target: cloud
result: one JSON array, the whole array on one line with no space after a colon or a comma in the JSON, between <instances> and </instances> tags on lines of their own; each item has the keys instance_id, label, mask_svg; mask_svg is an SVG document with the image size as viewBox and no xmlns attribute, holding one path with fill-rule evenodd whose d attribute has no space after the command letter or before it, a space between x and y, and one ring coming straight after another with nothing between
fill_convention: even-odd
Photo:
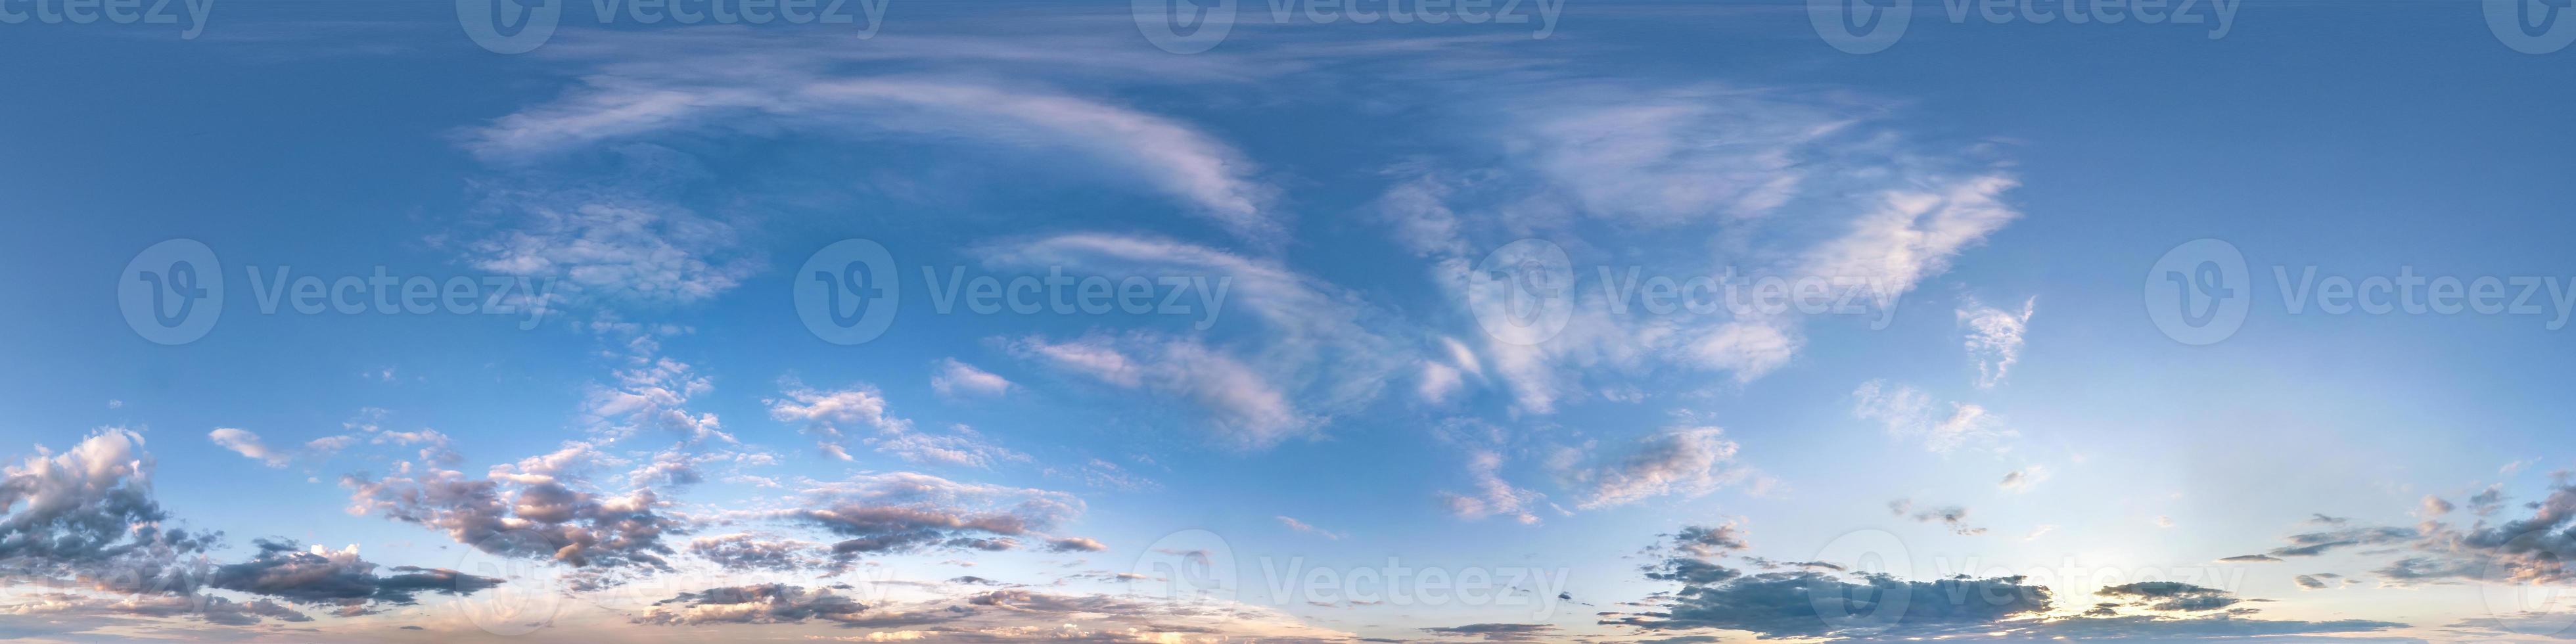
<instances>
[{"instance_id":1,"label":"cloud","mask_svg":"<svg viewBox=\"0 0 2576 644\"><path fill-rule=\"evenodd\" d=\"M476 269L537 280L511 290L513 306L554 310L575 303L656 307L705 301L730 290L763 267L757 255L743 251L733 226L648 197L550 189L538 191L499 191L492 200L521 212L515 225L464 245L466 261Z\"/></svg>"},{"instance_id":2,"label":"cloud","mask_svg":"<svg viewBox=\"0 0 2576 644\"><path fill-rule=\"evenodd\" d=\"M1404 160L1385 171L1392 183L1370 207L1398 243L1428 261L1431 280L1470 308L1477 305L1466 288L1482 253L1520 239L1543 239L1565 248L1577 264L1630 265L1644 275L1815 278L1861 291L1849 313L1890 312L1898 297L1946 270L1951 259L2020 215L2001 200L2017 183L2001 166L1968 161L1984 153L1924 152L1883 123L1886 103L1810 92L1713 84L1629 84L1590 78L1549 78L1546 82L1421 84L1454 114L1461 153ZM1615 285L1591 289L1578 281L1566 326L1547 342L1528 347L1494 340L1484 347L1497 377L1526 413L1549 413L1578 391L1603 389L1664 364L1729 374L1738 383L1753 381L1790 363L1806 344L1801 327L1818 312L1756 307L1717 307L1688 315L1653 314L1614 306Z\"/></svg>"},{"instance_id":3,"label":"cloud","mask_svg":"<svg viewBox=\"0 0 2576 644\"><path fill-rule=\"evenodd\" d=\"M731 533L698 537L692 540L689 552L726 570L739 571L770 571L785 572L824 568L828 563L822 555L822 544L797 539L781 538L755 533Z\"/></svg>"},{"instance_id":4,"label":"cloud","mask_svg":"<svg viewBox=\"0 0 2576 644\"><path fill-rule=\"evenodd\" d=\"M357 438L349 436L332 436L314 439L296 451L285 451L273 449L264 444L260 436L250 431L233 428L217 428L209 433L208 438L218 445L245 457L260 461L270 468L284 468L298 458L319 458L326 457L355 443Z\"/></svg>"},{"instance_id":5,"label":"cloud","mask_svg":"<svg viewBox=\"0 0 2576 644\"><path fill-rule=\"evenodd\" d=\"M1889 386L1884 380L1871 380L1854 390L1852 414L1858 419L1880 422L1891 435L1903 439L1919 439L1928 451L1945 455L1964 447L2002 450L2004 441L2018 434L2002 427L2003 421L1980 406L1967 403L1952 403L1946 415L1938 414L1929 395L1908 386Z\"/></svg>"},{"instance_id":6,"label":"cloud","mask_svg":"<svg viewBox=\"0 0 2576 644\"><path fill-rule=\"evenodd\" d=\"M2004 380L2010 367L2016 363L2023 344L2027 324L2035 310L2036 297L2026 301L2018 313L1981 305L1970 299L1957 313L1959 324L1967 329L1965 346L1971 358L1976 361L1979 372L1977 383L1980 388L1990 388Z\"/></svg>"},{"instance_id":7,"label":"cloud","mask_svg":"<svg viewBox=\"0 0 2576 644\"><path fill-rule=\"evenodd\" d=\"M728 130L732 133L790 131L872 137L896 135L932 142L962 142L1056 159L1067 151L1087 165L1104 166L1193 207L1190 211L1239 238L1275 245L1287 229L1282 217L1268 208L1277 190L1254 178L1259 169L1244 155L1212 135L1178 120L1099 100L1021 84L967 80L954 77L838 74L814 58L774 51L765 56L717 57L684 63L627 61L605 66L613 72L593 75L553 102L507 115L467 133L465 147L487 161L515 164L558 155L580 148L653 136Z\"/></svg>"},{"instance_id":8,"label":"cloud","mask_svg":"<svg viewBox=\"0 0 2576 644\"><path fill-rule=\"evenodd\" d=\"M867 610L867 606L849 597L832 593L830 589L808 590L804 587L775 583L746 586L709 588L701 591L683 592L671 598L659 601L633 621L640 624L685 625L720 623L756 624L795 623L817 618L836 621L849 621Z\"/></svg>"},{"instance_id":9,"label":"cloud","mask_svg":"<svg viewBox=\"0 0 2576 644\"><path fill-rule=\"evenodd\" d=\"M804 491L804 507L780 513L780 517L823 530L843 539L830 547L834 555L845 558L863 554L898 553L932 549L997 550L1017 549L1022 538L1045 538L1045 532L1082 514L1085 505L1072 495L1044 490L957 482L925 474L900 472L852 477L847 480L815 486ZM1100 545L1086 538L1046 538L1050 549L1088 551Z\"/></svg>"},{"instance_id":10,"label":"cloud","mask_svg":"<svg viewBox=\"0 0 2576 644\"><path fill-rule=\"evenodd\" d=\"M1115 386L1180 395L1208 411L1221 440L1228 446L1248 450L1265 449L1291 437L1311 435L1315 419L1296 407L1287 393L1260 371L1195 339L1139 335L1122 337L1093 337L1057 343L1033 336L1013 344L1013 350L1020 355Z\"/></svg>"},{"instance_id":11,"label":"cloud","mask_svg":"<svg viewBox=\"0 0 2576 644\"><path fill-rule=\"evenodd\" d=\"M1311 534L1323 537L1329 540L1340 540L1344 535L1331 531L1318 528L1303 521L1284 515L1279 515L1274 518L1294 532L1305 534Z\"/></svg>"},{"instance_id":12,"label":"cloud","mask_svg":"<svg viewBox=\"0 0 2576 644\"><path fill-rule=\"evenodd\" d=\"M1723 430L1716 427L1676 427L1642 438L1632 451L1609 462L1570 472L1569 476L1587 489L1577 507L1584 509L1612 507L1658 496L1673 495L1694 498L1726 485L1738 484L1754 476L1752 471L1735 463L1738 444L1723 439Z\"/></svg>"},{"instance_id":13,"label":"cloud","mask_svg":"<svg viewBox=\"0 0 2576 644\"><path fill-rule=\"evenodd\" d=\"M1988 641L2034 641L2061 638L2162 640L2367 631L2402 628L2404 624L2364 620L2302 621L2252 619L2232 593L2178 582L2150 581L2103 588L2098 594L2107 600L2076 616L2055 615L2057 592L2019 576L1980 578L1961 575L1930 581L1914 581L1877 573L1846 573L1830 562L1806 562L1798 571L1747 573L1719 564L1716 559L1740 551L1740 539L1721 539L1722 547L1691 548L1688 544L1705 540L1711 532L1687 530L1674 536L1673 545L1649 548L1663 558L1644 571L1649 580L1681 583L1681 588L1627 604L1644 608L1635 612L1601 612L1600 624L1633 627L1649 633L1690 633L1713 629L1749 632L1761 639L1817 638L1847 640L1924 638ZM2123 608L2154 611L2159 614L2121 615Z\"/></svg>"},{"instance_id":14,"label":"cloud","mask_svg":"<svg viewBox=\"0 0 2576 644\"><path fill-rule=\"evenodd\" d=\"M1464 519L1475 520L1491 516L1506 516L1524 524L1535 524L1540 520L1533 510L1544 501L1544 495L1512 485L1501 477L1502 455L1494 451L1480 449L1469 452L1468 471L1475 490L1468 494L1441 492L1439 496L1454 516Z\"/></svg>"},{"instance_id":15,"label":"cloud","mask_svg":"<svg viewBox=\"0 0 2576 644\"><path fill-rule=\"evenodd\" d=\"M1013 384L1006 379L952 358L943 359L932 381L933 389L943 395L999 395L1008 391Z\"/></svg>"},{"instance_id":16,"label":"cloud","mask_svg":"<svg viewBox=\"0 0 2576 644\"><path fill-rule=\"evenodd\" d=\"M1988 529L1966 525L1969 510L1962 506L1952 505L1927 508L1917 511L1910 499L1898 499L1889 503L1888 508L1896 515L1927 523L1938 522L1956 534L1964 536L1980 535L1986 533Z\"/></svg>"},{"instance_id":17,"label":"cloud","mask_svg":"<svg viewBox=\"0 0 2576 644\"><path fill-rule=\"evenodd\" d=\"M374 571L379 565L361 560L354 546L336 552L318 547L304 552L296 542L285 540L256 540L258 553L252 560L217 567L208 582L210 587L274 596L294 602L351 606L370 601L404 605L415 604L418 593L429 592L453 595L467 595L499 585L505 580L460 573L453 570L396 566L393 575L378 575Z\"/></svg>"},{"instance_id":18,"label":"cloud","mask_svg":"<svg viewBox=\"0 0 2576 644\"><path fill-rule=\"evenodd\" d=\"M1140 329L1120 333L1098 330L1070 340L1031 335L1008 343L1013 355L1116 387L1181 397L1208 413L1221 443L1242 450L1265 449L1290 438L1310 437L1336 417L1363 411L1399 373L1419 362L1418 349L1386 339L1411 324L1372 305L1358 293L1296 271L1279 262L1154 236L1076 233L991 245L978 254L996 268L1057 271L1105 276L1188 276L1188 286L1168 312L1188 321L1199 334Z\"/></svg>"},{"instance_id":19,"label":"cloud","mask_svg":"<svg viewBox=\"0 0 2576 644\"><path fill-rule=\"evenodd\" d=\"M1999 483L1999 487L2007 491L2018 493L2026 493L2040 483L2045 481L2050 477L2051 471L2043 465L2033 465L2007 473Z\"/></svg>"},{"instance_id":20,"label":"cloud","mask_svg":"<svg viewBox=\"0 0 2576 644\"><path fill-rule=\"evenodd\" d=\"M218 535L161 527L171 516L154 498L151 477L154 460L144 449L141 436L121 428L101 428L59 455L43 449L0 472L0 509L8 513L0 519L0 560L74 572L102 572L105 566L155 565L179 554L201 551ZM145 561L117 560L142 556Z\"/></svg>"},{"instance_id":21,"label":"cloud","mask_svg":"<svg viewBox=\"0 0 2576 644\"><path fill-rule=\"evenodd\" d=\"M1491 642L1514 642L1547 641L1558 637L1559 627L1549 624L1493 623L1480 623L1459 626L1422 628L1423 631L1442 636L1474 637Z\"/></svg>"},{"instance_id":22,"label":"cloud","mask_svg":"<svg viewBox=\"0 0 2576 644\"><path fill-rule=\"evenodd\" d=\"M429 467L416 474L402 473L377 480L360 473L343 477L341 484L352 491L350 511L354 514L376 513L392 520L444 531L452 540L495 555L551 560L579 568L660 570L670 568L665 557L676 551L661 538L686 529L681 519L658 512L664 503L653 489L638 489L615 495L577 489L552 475L496 466L493 478L471 478L457 471ZM561 453L583 454L587 447L577 444Z\"/></svg>"},{"instance_id":23,"label":"cloud","mask_svg":"<svg viewBox=\"0 0 2576 644\"><path fill-rule=\"evenodd\" d=\"M851 460L845 448L849 429L871 428L875 435L862 440L878 452L892 455L909 462L987 468L998 462L1030 460L1027 455L992 444L970 428L958 424L942 435L916 431L912 422L889 414L886 400L875 387L862 384L836 390L815 390L790 380L784 384L780 397L767 400L772 419L803 424L805 433L816 437L818 447L826 454L842 460Z\"/></svg>"},{"instance_id":24,"label":"cloud","mask_svg":"<svg viewBox=\"0 0 2576 644\"><path fill-rule=\"evenodd\" d=\"M2193 612L2215 610L2235 605L2241 601L2231 593L2181 582L2165 581L2148 581L2110 586L2097 590L2096 595L2123 601L2128 605L2159 611Z\"/></svg>"}]
</instances>

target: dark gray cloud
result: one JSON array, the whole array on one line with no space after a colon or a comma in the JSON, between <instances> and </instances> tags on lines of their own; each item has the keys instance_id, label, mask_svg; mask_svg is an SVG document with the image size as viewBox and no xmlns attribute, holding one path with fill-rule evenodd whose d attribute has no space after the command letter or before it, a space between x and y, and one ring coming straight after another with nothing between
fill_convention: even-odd
<instances>
[{"instance_id":1,"label":"dark gray cloud","mask_svg":"<svg viewBox=\"0 0 2576 644\"><path fill-rule=\"evenodd\" d=\"M818 486L807 491L808 506L783 513L784 517L844 538L830 546L833 553L843 559L863 555L902 553L930 549L997 551L1020 548L1024 539L1042 540L1048 550L1061 552L1105 550L1097 541L1080 537L1049 537L1044 532L1079 515L1085 508L1079 499L1060 492L963 483L923 474L901 472L857 477L848 481Z\"/></svg>"},{"instance_id":2,"label":"dark gray cloud","mask_svg":"<svg viewBox=\"0 0 2576 644\"><path fill-rule=\"evenodd\" d=\"M495 555L551 559L576 567L668 569L673 550L661 538L687 531L681 520L658 512L663 504L653 489L641 488L613 496L578 490L546 474L510 474L493 478L469 478L456 471L432 468L418 477L389 477L378 481L359 474L342 478L343 485L352 489L353 509L378 513L389 519L443 530L455 541Z\"/></svg>"},{"instance_id":3,"label":"dark gray cloud","mask_svg":"<svg viewBox=\"0 0 2576 644\"><path fill-rule=\"evenodd\" d=\"M392 575L377 575L378 564L361 560L353 549L344 551L306 550L292 540L255 540L260 551L252 560L217 567L207 583L210 587L272 596L300 603L347 603L380 602L405 605L416 603L416 595L426 592L464 596L499 585L503 580L460 573L456 571L405 566L391 568Z\"/></svg>"},{"instance_id":4,"label":"dark gray cloud","mask_svg":"<svg viewBox=\"0 0 2576 644\"><path fill-rule=\"evenodd\" d=\"M2047 619L2057 594L2020 576L1977 578L1963 575L1929 581L1906 580L1887 574L1847 574L1837 568L1802 565L1800 570L1748 574L1694 554L1678 544L1649 548L1649 552L1678 553L1646 568L1648 579L1681 582L1681 588L1624 605L1644 607L1636 612L1601 612L1600 624L1635 628L1647 633L1679 635L1712 630L1745 631L1764 638L1899 639L1922 637L2018 640L2103 637L2107 638L2166 639L2367 631L2403 627L2396 623L2356 620L2321 622L2260 620L2248 617L2254 610L2237 605L2248 601L2225 591L2180 582L2150 581L2107 587L2098 592L2103 599L2079 616ZM2143 615L2122 615L2124 608L2156 612ZM1696 539L1708 533L1685 530L1682 534ZM1774 565L1770 560L1748 557L1748 561Z\"/></svg>"},{"instance_id":5,"label":"dark gray cloud","mask_svg":"<svg viewBox=\"0 0 2576 644\"><path fill-rule=\"evenodd\" d=\"M1969 510L1961 506L1953 505L1925 508L1917 511L1911 499L1896 499L1887 505L1894 515L1908 517L1919 522L1939 522L1956 534L1967 536L1979 535L1987 532L1986 528L1971 526L1966 523Z\"/></svg>"},{"instance_id":6,"label":"dark gray cloud","mask_svg":"<svg viewBox=\"0 0 2576 644\"><path fill-rule=\"evenodd\" d=\"M0 482L0 509L8 513L0 519L0 565L28 575L67 574L93 576L113 567L151 566L165 557L204 551L219 535L161 527L171 516L154 500L151 481L152 457L143 451L141 437L122 429L101 430L60 454L37 454L8 469ZM187 593L186 586L169 590Z\"/></svg>"},{"instance_id":7,"label":"dark gray cloud","mask_svg":"<svg viewBox=\"0 0 2576 644\"><path fill-rule=\"evenodd\" d=\"M658 602L643 615L631 621L641 624L675 625L721 623L795 623L813 619L844 621L855 618L868 610L867 606L847 596L835 594L828 589L807 589L800 586L772 584L712 588L694 592L685 592Z\"/></svg>"},{"instance_id":8,"label":"dark gray cloud","mask_svg":"<svg viewBox=\"0 0 2576 644\"><path fill-rule=\"evenodd\" d=\"M2097 595L2123 600L2132 606L2138 606L2158 611L2194 612L2220 609L2237 604L2241 601L2231 593L2181 582L2165 581L2148 581L2106 587L2096 591Z\"/></svg>"},{"instance_id":9,"label":"dark gray cloud","mask_svg":"<svg viewBox=\"0 0 2576 644\"><path fill-rule=\"evenodd\" d=\"M1446 636L1465 636L1480 637L1483 641L1506 642L1543 641L1561 638L1558 626L1547 624L1504 623L1479 623L1459 626L1423 628L1425 632Z\"/></svg>"},{"instance_id":10,"label":"dark gray cloud","mask_svg":"<svg viewBox=\"0 0 2576 644\"><path fill-rule=\"evenodd\" d=\"M691 553L725 569L739 571L760 570L784 572L817 568L826 565L820 544L796 539L777 538L751 533L736 533L703 537L693 540L689 549Z\"/></svg>"}]
</instances>

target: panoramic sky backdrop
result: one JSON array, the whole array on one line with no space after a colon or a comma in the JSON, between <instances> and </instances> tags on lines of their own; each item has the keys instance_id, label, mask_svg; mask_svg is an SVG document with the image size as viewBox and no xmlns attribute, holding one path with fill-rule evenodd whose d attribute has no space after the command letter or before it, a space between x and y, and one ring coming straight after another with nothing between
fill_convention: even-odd
<instances>
[{"instance_id":1,"label":"panoramic sky backdrop","mask_svg":"<svg viewBox=\"0 0 2576 644\"><path fill-rule=\"evenodd\" d=\"M2541 1L1842 2L677 0L0 2L0 270L0 637L50 641L624 641L1696 642L1762 639L2536 641L2575 637L2570 420L2576 183L2576 19Z\"/></svg>"}]
</instances>

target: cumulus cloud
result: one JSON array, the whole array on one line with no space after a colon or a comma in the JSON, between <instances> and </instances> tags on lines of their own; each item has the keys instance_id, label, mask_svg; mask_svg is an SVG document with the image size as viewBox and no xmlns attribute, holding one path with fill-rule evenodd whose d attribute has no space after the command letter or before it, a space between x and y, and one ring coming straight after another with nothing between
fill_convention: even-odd
<instances>
[{"instance_id":1,"label":"cumulus cloud","mask_svg":"<svg viewBox=\"0 0 2576 644\"><path fill-rule=\"evenodd\" d=\"M1680 634L1715 629L1749 632L1759 638L1892 639L1951 639L2008 641L2099 638L2157 640L2372 631L2399 628L2405 624L2363 620L2304 621L2254 619L2235 594L2180 582L2150 581L2107 587L2097 592L2102 601L2077 615L2061 615L2054 603L2060 594L2021 576L1979 578L1961 575L1930 581L1913 581L1882 573L1852 573L1831 562L1800 562L1793 571L1749 573L1725 566L1717 560L1745 549L1735 531L1690 527L1648 550L1660 559L1645 569L1648 580L1680 583L1680 589L1626 604L1642 610L1601 612L1600 624L1633 627L1651 634ZM1747 558L1767 568L1776 562ZM2121 614L2125 608L2147 614Z\"/></svg>"},{"instance_id":2,"label":"cumulus cloud","mask_svg":"<svg viewBox=\"0 0 2576 644\"><path fill-rule=\"evenodd\" d=\"M422 592L466 595L502 584L504 580L461 573L453 570L403 566L392 568L393 575L377 575L378 564L360 560L355 545L337 552L316 546L309 551L302 550L297 543L286 540L257 540L258 554L251 560L217 567L208 582L211 587L273 596L300 603L354 605L377 602L406 605L416 603L415 597Z\"/></svg>"},{"instance_id":3,"label":"cumulus cloud","mask_svg":"<svg viewBox=\"0 0 2576 644\"><path fill-rule=\"evenodd\" d=\"M472 478L458 471L428 467L417 473L404 472L378 479L357 473L342 478L342 485L351 490L351 513L381 515L388 519L443 531L455 541L495 555L547 559L576 567L669 569L666 557L676 552L662 537L687 529L679 518L661 513L664 503L649 487L611 495L580 490L549 474L511 472L509 467L496 468L492 478ZM582 453L579 445L565 452Z\"/></svg>"},{"instance_id":4,"label":"cumulus cloud","mask_svg":"<svg viewBox=\"0 0 2576 644\"><path fill-rule=\"evenodd\" d=\"M763 584L750 586L722 587L683 593L658 602L633 621L640 624L685 625L720 623L756 624L795 623L817 618L845 622L865 612L869 607L850 597L833 593L830 589L813 589L783 584Z\"/></svg>"},{"instance_id":5,"label":"cumulus cloud","mask_svg":"<svg viewBox=\"0 0 2576 644\"><path fill-rule=\"evenodd\" d=\"M859 555L909 552L929 549L1006 550L1021 548L1021 539L1043 538L1054 551L1087 551L1101 549L1099 542L1080 538L1047 537L1044 533L1081 515L1085 505L1072 495L1044 490L958 482L924 474L899 472L858 476L804 490L805 506L779 514L782 518L823 530L843 539L829 547L834 554L845 559Z\"/></svg>"},{"instance_id":6,"label":"cumulus cloud","mask_svg":"<svg viewBox=\"0 0 2576 644\"><path fill-rule=\"evenodd\" d=\"M104 428L59 454L44 450L0 471L0 507L8 513L0 519L0 560L47 569L67 566L72 573L94 570L122 557L133 556L160 559L204 549L216 535L162 527L171 515L154 499L151 475L154 459L143 450L143 438L123 428ZM117 562L143 565L149 562Z\"/></svg>"},{"instance_id":7,"label":"cumulus cloud","mask_svg":"<svg viewBox=\"0 0 2576 644\"><path fill-rule=\"evenodd\" d=\"M690 543L689 552L726 570L743 571L802 571L826 567L827 561L822 555L822 544L802 540L751 533L732 533L697 537Z\"/></svg>"}]
</instances>

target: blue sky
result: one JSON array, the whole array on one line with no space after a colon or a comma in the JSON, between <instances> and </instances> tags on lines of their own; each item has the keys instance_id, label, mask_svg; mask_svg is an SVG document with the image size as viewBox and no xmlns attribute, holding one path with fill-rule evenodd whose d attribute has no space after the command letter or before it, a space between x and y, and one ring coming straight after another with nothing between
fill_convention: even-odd
<instances>
[{"instance_id":1,"label":"blue sky","mask_svg":"<svg viewBox=\"0 0 2576 644\"><path fill-rule=\"evenodd\" d=\"M2566 259L2572 53L2488 25L2498 2L2203 3L2203 23L2030 24L2034 6L1894 3L1516 3L1517 21L1359 22L1336 4L1184 3L1236 13L1229 29L1173 40L1144 3L848 2L849 24L647 24L570 2L540 39L479 40L468 15L543 3L224 1L166 24L10 20L0 117L1 267L1 444L7 444L0 635L41 641L232 640L1695 641L1778 639L2549 641L2576 623L2554 555L2576 549L2561 393L2576 275ZM2335 313L2317 284L2409 276L2498 284L2495 306ZM1828 306L1657 310L1628 290L1629 277L1815 284ZM1065 302L1138 284L1132 303L1021 312L941 306L957 276L1040 285ZM843 268L868 260L895 289L881 333L815 327ZM2168 268L2196 278L2205 259L2244 312L2213 330L2159 322L2215 303L2158 289ZM1912 10L1881 52L1839 50L1818 13ZM224 289L197 327L155 326L180 262ZM402 310L404 281L462 299ZM288 285L313 277L310 313Z\"/></svg>"}]
</instances>

